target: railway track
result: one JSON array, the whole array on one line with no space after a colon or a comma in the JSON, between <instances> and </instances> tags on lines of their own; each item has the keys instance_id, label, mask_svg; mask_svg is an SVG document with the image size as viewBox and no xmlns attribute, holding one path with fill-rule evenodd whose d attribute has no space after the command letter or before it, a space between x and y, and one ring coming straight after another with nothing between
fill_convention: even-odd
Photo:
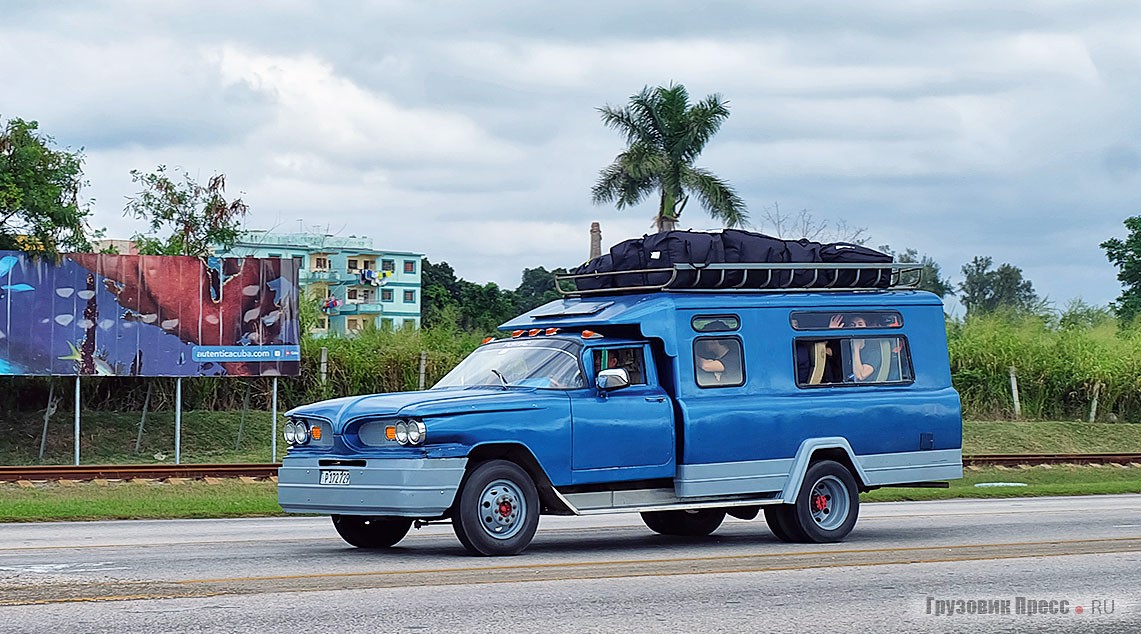
<instances>
[{"instance_id":1,"label":"railway track","mask_svg":"<svg viewBox=\"0 0 1141 634\"><path fill-rule=\"evenodd\" d=\"M174 478L191 479L248 477L262 479L276 476L279 464L265 463L261 464L196 464L98 465L0 466L0 482L27 481L58 481L62 480L83 481L97 480L166 479ZM1141 453L1097 453L1093 454L983 454L963 457L964 466L1007 466L1057 464L1120 464L1141 463Z\"/></svg>"}]
</instances>

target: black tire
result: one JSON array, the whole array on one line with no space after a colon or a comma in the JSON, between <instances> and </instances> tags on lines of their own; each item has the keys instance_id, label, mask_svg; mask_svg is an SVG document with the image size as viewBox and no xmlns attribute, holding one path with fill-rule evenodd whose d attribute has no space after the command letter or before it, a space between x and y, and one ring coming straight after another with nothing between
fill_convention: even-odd
<instances>
[{"instance_id":1,"label":"black tire","mask_svg":"<svg viewBox=\"0 0 1141 634\"><path fill-rule=\"evenodd\" d=\"M693 510L681 510L650 512L642 512L641 516L647 527L653 531L662 535L691 537L706 536L714 532L721 524L725 517L725 509L697 509Z\"/></svg>"},{"instance_id":2,"label":"black tire","mask_svg":"<svg viewBox=\"0 0 1141 634\"><path fill-rule=\"evenodd\" d=\"M775 506L765 506L764 513L766 522L770 530L780 541L788 543L795 543L807 541L807 536L802 533L796 523L794 516L795 512L793 505L782 505Z\"/></svg>"},{"instance_id":3,"label":"black tire","mask_svg":"<svg viewBox=\"0 0 1141 634\"><path fill-rule=\"evenodd\" d=\"M492 460L480 464L470 471L461 487L452 515L453 530L461 543L470 553L485 556L502 556L519 554L529 545L537 528L540 510L537 490L530 476L519 465L503 460Z\"/></svg>"},{"instance_id":4,"label":"black tire","mask_svg":"<svg viewBox=\"0 0 1141 634\"><path fill-rule=\"evenodd\" d=\"M412 523L412 519L395 517L381 517L350 515L332 515L332 521L335 528L344 541L355 547L366 549L375 549L391 547L403 539L409 531Z\"/></svg>"},{"instance_id":5,"label":"black tire","mask_svg":"<svg viewBox=\"0 0 1141 634\"><path fill-rule=\"evenodd\" d=\"M859 493L855 479L848 469L835 461L823 460L809 466L792 509L793 528L804 534L802 539L796 540L811 543L823 543L838 542L848 535L857 521L859 509Z\"/></svg>"}]
</instances>

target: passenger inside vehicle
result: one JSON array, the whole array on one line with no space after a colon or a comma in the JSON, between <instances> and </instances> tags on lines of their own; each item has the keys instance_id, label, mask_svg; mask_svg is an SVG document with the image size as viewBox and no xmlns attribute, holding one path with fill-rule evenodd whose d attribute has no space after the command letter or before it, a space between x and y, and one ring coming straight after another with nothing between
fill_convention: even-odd
<instances>
[{"instance_id":1,"label":"passenger inside vehicle","mask_svg":"<svg viewBox=\"0 0 1141 634\"><path fill-rule=\"evenodd\" d=\"M700 338L695 344L695 352L697 375L697 382L700 386L739 385L743 382L742 364L739 341L734 338Z\"/></svg>"}]
</instances>

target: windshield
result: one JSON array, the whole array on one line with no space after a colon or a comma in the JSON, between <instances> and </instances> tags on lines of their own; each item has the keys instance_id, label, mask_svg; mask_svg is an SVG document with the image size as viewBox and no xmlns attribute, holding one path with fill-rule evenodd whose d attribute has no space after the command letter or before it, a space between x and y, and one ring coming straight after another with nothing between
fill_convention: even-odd
<instances>
[{"instance_id":1,"label":"windshield","mask_svg":"<svg viewBox=\"0 0 1141 634\"><path fill-rule=\"evenodd\" d=\"M481 347L465 359L433 387L461 387L487 385L507 387L512 386L564 389L582 388L584 384L577 355L572 351L547 342L511 341L498 345L494 344Z\"/></svg>"}]
</instances>

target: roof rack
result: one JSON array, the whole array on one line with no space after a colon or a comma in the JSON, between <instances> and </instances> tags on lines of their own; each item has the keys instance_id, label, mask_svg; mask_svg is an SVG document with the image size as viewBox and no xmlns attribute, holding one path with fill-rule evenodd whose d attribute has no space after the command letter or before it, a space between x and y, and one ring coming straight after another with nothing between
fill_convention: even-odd
<instances>
[{"instance_id":1,"label":"roof rack","mask_svg":"<svg viewBox=\"0 0 1141 634\"><path fill-rule=\"evenodd\" d=\"M667 291L702 292L816 292L868 290L918 289L921 282L923 266L918 263L735 263L702 264L676 263L672 267L559 275L555 277L555 288L562 296L570 296Z\"/></svg>"}]
</instances>

